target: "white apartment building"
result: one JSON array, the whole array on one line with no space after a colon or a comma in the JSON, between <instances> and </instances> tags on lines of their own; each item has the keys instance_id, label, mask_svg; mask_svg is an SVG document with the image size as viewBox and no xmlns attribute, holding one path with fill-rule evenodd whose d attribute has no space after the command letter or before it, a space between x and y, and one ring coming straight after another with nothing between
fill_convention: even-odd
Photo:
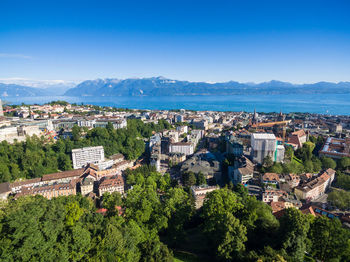
<instances>
[{"instance_id":1,"label":"white apartment building","mask_svg":"<svg viewBox=\"0 0 350 262\"><path fill-rule=\"evenodd\" d=\"M77 149L73 149L72 152L73 167L74 169L78 169L83 167L90 163L98 165L99 164L104 161L104 150L103 146L97 146L95 147L88 147Z\"/></svg>"},{"instance_id":2,"label":"white apartment building","mask_svg":"<svg viewBox=\"0 0 350 262\"><path fill-rule=\"evenodd\" d=\"M176 132L177 130L180 134L187 133L188 133L188 126L179 126L176 128Z\"/></svg>"},{"instance_id":3,"label":"white apartment building","mask_svg":"<svg viewBox=\"0 0 350 262\"><path fill-rule=\"evenodd\" d=\"M169 146L169 153L182 153L186 155L192 155L194 152L194 145L192 143L184 142L179 142L177 143L171 143Z\"/></svg>"},{"instance_id":4,"label":"white apartment building","mask_svg":"<svg viewBox=\"0 0 350 262\"><path fill-rule=\"evenodd\" d=\"M251 136L251 148L252 148L251 152L254 163L255 162L262 164L264 160L265 157L270 156L273 161L276 161L277 155L276 148L277 150L277 142L276 138L274 134L262 133L253 133Z\"/></svg>"}]
</instances>

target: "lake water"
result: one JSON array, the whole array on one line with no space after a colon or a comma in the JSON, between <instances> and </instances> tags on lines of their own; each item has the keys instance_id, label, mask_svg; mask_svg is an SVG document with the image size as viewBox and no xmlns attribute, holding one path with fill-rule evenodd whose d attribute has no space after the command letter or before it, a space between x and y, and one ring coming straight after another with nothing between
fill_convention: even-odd
<instances>
[{"instance_id":1,"label":"lake water","mask_svg":"<svg viewBox=\"0 0 350 262\"><path fill-rule=\"evenodd\" d=\"M145 97L71 97L61 96L39 97L4 97L3 99L12 104L19 104L23 103L30 104L42 104L56 100L63 100L71 103L100 105L101 106L113 106L121 108L138 109L180 109L203 110L226 111L242 111L253 112L255 107L258 112L278 112L281 110L286 113L289 112L304 112L339 115L350 115L350 94L317 94L307 95L294 94L290 95L243 95L221 96L179 96Z\"/></svg>"}]
</instances>

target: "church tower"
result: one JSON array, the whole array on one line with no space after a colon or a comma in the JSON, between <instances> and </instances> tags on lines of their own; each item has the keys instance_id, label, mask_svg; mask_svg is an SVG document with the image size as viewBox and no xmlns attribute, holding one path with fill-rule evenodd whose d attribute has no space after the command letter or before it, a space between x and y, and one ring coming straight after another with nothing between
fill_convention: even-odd
<instances>
[{"instance_id":1,"label":"church tower","mask_svg":"<svg viewBox=\"0 0 350 262\"><path fill-rule=\"evenodd\" d=\"M257 124L258 120L258 115L256 111L256 109L254 109L254 112L252 120L252 124Z\"/></svg>"},{"instance_id":2,"label":"church tower","mask_svg":"<svg viewBox=\"0 0 350 262\"><path fill-rule=\"evenodd\" d=\"M0 117L4 116L2 104L1 98L0 100Z\"/></svg>"}]
</instances>

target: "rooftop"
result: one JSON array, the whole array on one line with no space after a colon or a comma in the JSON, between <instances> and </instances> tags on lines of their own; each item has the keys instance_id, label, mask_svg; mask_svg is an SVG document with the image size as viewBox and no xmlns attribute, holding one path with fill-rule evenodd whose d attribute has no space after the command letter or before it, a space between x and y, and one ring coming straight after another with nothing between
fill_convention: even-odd
<instances>
[{"instance_id":1,"label":"rooftop","mask_svg":"<svg viewBox=\"0 0 350 262\"><path fill-rule=\"evenodd\" d=\"M275 140L276 138L274 134L266 133L253 133L252 136L255 139L268 139Z\"/></svg>"}]
</instances>

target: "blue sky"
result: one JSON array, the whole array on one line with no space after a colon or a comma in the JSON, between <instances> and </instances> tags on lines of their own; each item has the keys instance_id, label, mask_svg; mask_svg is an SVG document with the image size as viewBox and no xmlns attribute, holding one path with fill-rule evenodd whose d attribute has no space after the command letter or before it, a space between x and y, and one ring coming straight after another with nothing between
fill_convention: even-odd
<instances>
[{"instance_id":1,"label":"blue sky","mask_svg":"<svg viewBox=\"0 0 350 262\"><path fill-rule=\"evenodd\" d=\"M299 83L306 83L320 81L350 81L350 1L299 0L282 0L200 1L192 0L134 1L130 0L120 1L77 1L71 0L33 1L0 0L0 78L58 79L69 80L80 80L111 77L117 78L163 76L175 79L212 82L234 80L242 82L260 82L274 79Z\"/></svg>"}]
</instances>

